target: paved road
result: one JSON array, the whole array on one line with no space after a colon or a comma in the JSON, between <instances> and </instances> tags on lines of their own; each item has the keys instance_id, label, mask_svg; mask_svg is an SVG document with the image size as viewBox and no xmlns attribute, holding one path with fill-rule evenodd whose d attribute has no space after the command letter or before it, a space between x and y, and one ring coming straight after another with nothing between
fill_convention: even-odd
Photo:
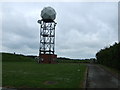
<instances>
[{"instance_id":1,"label":"paved road","mask_svg":"<svg viewBox=\"0 0 120 90\"><path fill-rule=\"evenodd\" d=\"M87 88L118 88L118 83L119 85L118 80L118 79L113 76L109 73L97 65L93 64L87 64L89 69L88 70Z\"/></svg>"}]
</instances>

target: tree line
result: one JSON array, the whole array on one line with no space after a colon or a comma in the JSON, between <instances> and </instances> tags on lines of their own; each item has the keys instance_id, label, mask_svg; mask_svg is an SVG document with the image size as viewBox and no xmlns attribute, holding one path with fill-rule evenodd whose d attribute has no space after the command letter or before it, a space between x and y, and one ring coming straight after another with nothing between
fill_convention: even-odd
<instances>
[{"instance_id":1,"label":"tree line","mask_svg":"<svg viewBox=\"0 0 120 90\"><path fill-rule=\"evenodd\" d=\"M105 47L105 48L100 50L100 51L96 53L97 62L100 64L106 65L106 66L118 69L119 71L120 69L120 42L118 43L115 42L115 44L111 46L107 47Z\"/></svg>"}]
</instances>

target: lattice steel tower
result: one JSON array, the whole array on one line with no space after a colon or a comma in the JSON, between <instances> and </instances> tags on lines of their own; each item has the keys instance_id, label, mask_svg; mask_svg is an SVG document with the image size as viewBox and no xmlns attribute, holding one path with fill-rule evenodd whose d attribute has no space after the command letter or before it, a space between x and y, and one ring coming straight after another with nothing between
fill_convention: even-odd
<instances>
[{"instance_id":1,"label":"lattice steel tower","mask_svg":"<svg viewBox=\"0 0 120 90\"><path fill-rule=\"evenodd\" d=\"M51 22L42 20L38 22L40 22L40 46L39 53L42 54L54 54L55 50L54 48L55 44L55 29L56 23L53 21L51 21Z\"/></svg>"},{"instance_id":2,"label":"lattice steel tower","mask_svg":"<svg viewBox=\"0 0 120 90\"><path fill-rule=\"evenodd\" d=\"M54 20L56 17L56 13L54 9L50 7L46 7L41 11L41 15L42 19L40 20L38 20L38 22L40 25L40 45L39 52L40 62L42 61L48 63L46 62L52 63L50 62L54 61L55 55L54 56L55 48L55 28L56 24Z\"/></svg>"}]
</instances>

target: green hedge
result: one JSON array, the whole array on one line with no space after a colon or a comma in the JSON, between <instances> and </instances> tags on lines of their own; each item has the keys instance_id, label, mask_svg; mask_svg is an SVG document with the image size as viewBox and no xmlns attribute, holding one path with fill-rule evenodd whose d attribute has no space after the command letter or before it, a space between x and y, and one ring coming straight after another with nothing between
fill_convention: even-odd
<instances>
[{"instance_id":1,"label":"green hedge","mask_svg":"<svg viewBox=\"0 0 120 90\"><path fill-rule=\"evenodd\" d=\"M99 64L102 64L113 68L120 69L120 41L119 43L115 43L113 46L107 47L103 49L100 50L96 55L97 60Z\"/></svg>"},{"instance_id":2,"label":"green hedge","mask_svg":"<svg viewBox=\"0 0 120 90\"><path fill-rule=\"evenodd\" d=\"M69 60L61 59L57 59L57 62L60 63L90 63L90 60L71 60L73 59Z\"/></svg>"}]
</instances>

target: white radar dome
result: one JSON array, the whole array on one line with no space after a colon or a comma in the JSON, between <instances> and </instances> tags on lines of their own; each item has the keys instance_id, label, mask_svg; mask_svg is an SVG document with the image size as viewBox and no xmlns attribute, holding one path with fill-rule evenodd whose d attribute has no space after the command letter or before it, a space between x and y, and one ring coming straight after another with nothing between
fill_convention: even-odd
<instances>
[{"instance_id":1,"label":"white radar dome","mask_svg":"<svg viewBox=\"0 0 120 90\"><path fill-rule=\"evenodd\" d=\"M51 7L44 7L42 11L41 12L41 16L43 20L48 21L52 21L56 18L56 14L55 10Z\"/></svg>"}]
</instances>

